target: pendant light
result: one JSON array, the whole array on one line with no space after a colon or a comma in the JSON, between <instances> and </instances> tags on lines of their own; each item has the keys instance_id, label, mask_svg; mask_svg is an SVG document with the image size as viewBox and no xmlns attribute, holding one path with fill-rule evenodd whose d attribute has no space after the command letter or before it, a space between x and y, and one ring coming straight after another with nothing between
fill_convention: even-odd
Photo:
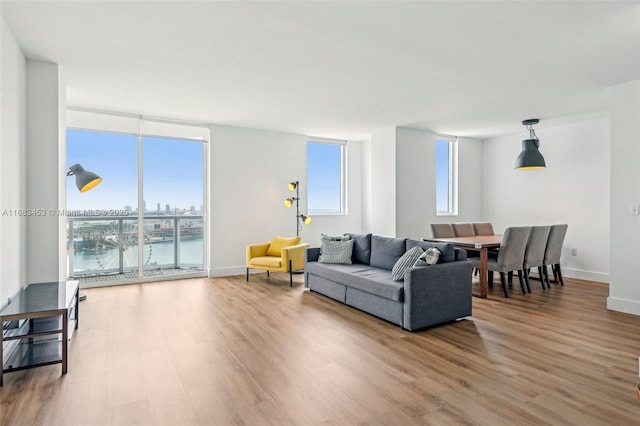
<instances>
[{"instance_id":1,"label":"pendant light","mask_svg":"<svg viewBox=\"0 0 640 426\"><path fill-rule=\"evenodd\" d=\"M539 150L540 142L534 131L533 126L539 122L539 119L530 119L522 121L522 123L529 131L529 139L522 140L522 151L518 156L516 160L515 167L516 170L535 170L545 168L546 166L544 158Z\"/></svg>"}]
</instances>

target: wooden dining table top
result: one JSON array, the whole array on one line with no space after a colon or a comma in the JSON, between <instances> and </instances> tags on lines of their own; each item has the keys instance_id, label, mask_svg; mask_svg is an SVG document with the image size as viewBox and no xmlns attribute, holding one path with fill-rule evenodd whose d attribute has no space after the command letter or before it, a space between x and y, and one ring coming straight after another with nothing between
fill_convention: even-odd
<instances>
[{"instance_id":1,"label":"wooden dining table top","mask_svg":"<svg viewBox=\"0 0 640 426\"><path fill-rule=\"evenodd\" d=\"M438 238L424 238L425 241L439 242L452 243L456 246L461 247L475 248L475 249L499 247L502 241L503 235L499 234L497 235L476 236L462 237Z\"/></svg>"}]
</instances>

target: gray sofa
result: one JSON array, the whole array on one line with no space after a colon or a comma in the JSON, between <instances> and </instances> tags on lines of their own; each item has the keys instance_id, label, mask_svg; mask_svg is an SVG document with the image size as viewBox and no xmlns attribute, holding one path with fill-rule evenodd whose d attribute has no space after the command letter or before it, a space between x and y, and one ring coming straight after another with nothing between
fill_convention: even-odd
<instances>
[{"instance_id":1,"label":"gray sofa","mask_svg":"<svg viewBox=\"0 0 640 426\"><path fill-rule=\"evenodd\" d=\"M455 320L472 314L471 264L466 260L466 252L455 248L450 244L442 244L402 238L391 238L368 234L348 234L353 240L352 264L319 263L320 248L307 248L305 256L305 285L312 291L319 293L396 324L407 330L415 330ZM424 250L433 247L438 248L441 253L438 263L434 265L410 268L405 271L404 282L392 281L391 271L397 260L408 250L418 245Z\"/></svg>"}]
</instances>

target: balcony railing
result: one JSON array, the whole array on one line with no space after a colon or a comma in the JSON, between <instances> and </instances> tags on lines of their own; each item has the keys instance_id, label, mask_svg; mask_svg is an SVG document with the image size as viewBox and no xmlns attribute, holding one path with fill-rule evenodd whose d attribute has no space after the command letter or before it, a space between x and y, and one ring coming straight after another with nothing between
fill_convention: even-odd
<instances>
[{"instance_id":1,"label":"balcony railing","mask_svg":"<svg viewBox=\"0 0 640 426\"><path fill-rule=\"evenodd\" d=\"M204 269L204 221L201 215L165 215L161 216L148 216L143 219L142 242L139 233L138 220L137 216L75 217L68 219L68 243L69 275L73 277L79 277L106 274L121 274L139 270L139 252L142 247L143 270L171 269L175 270L184 269L191 271Z\"/></svg>"}]
</instances>

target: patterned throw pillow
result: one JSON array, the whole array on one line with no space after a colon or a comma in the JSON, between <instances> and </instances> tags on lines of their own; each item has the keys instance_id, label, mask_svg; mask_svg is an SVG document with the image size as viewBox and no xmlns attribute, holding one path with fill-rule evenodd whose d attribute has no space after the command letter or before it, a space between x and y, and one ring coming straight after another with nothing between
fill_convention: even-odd
<instances>
[{"instance_id":1,"label":"patterned throw pillow","mask_svg":"<svg viewBox=\"0 0 640 426\"><path fill-rule=\"evenodd\" d=\"M435 248L429 248L417 259L413 266L415 267L420 266L427 266L432 265L437 263L439 259L441 254L439 250Z\"/></svg>"},{"instance_id":2,"label":"patterned throw pillow","mask_svg":"<svg viewBox=\"0 0 640 426\"><path fill-rule=\"evenodd\" d=\"M404 276L406 269L413 267L418 258L423 254L423 250L419 247L414 247L402 255L395 264L392 269L392 279L395 281L404 281Z\"/></svg>"},{"instance_id":3,"label":"patterned throw pillow","mask_svg":"<svg viewBox=\"0 0 640 426\"><path fill-rule=\"evenodd\" d=\"M322 233L321 234L321 241L345 241L350 240L350 236L349 235L337 236L332 236Z\"/></svg>"},{"instance_id":4,"label":"patterned throw pillow","mask_svg":"<svg viewBox=\"0 0 640 426\"><path fill-rule=\"evenodd\" d=\"M318 260L319 263L348 264L353 264L351 259L353 248L354 240L339 241L322 240L321 253Z\"/></svg>"}]
</instances>

